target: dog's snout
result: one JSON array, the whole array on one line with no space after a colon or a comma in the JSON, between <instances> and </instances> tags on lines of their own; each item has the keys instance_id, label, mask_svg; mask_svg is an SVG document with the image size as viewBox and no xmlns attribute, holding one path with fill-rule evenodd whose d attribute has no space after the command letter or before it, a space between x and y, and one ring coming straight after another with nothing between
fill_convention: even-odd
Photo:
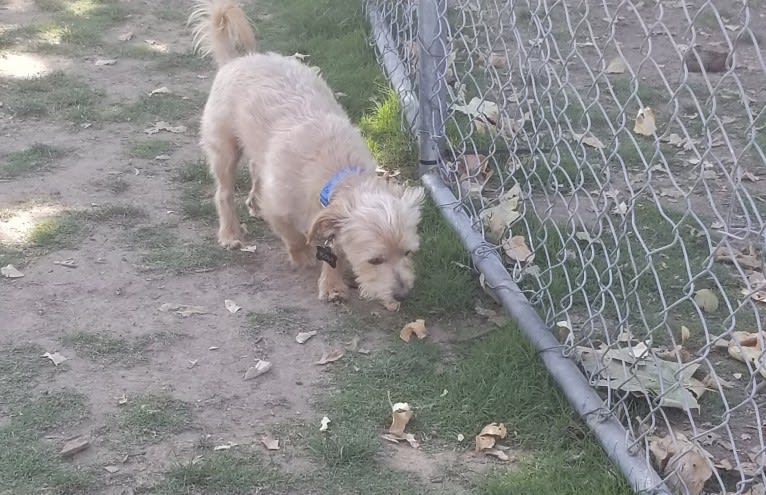
<instances>
[{"instance_id":1,"label":"dog's snout","mask_svg":"<svg viewBox=\"0 0 766 495\"><path fill-rule=\"evenodd\" d=\"M409 291L405 288L401 288L393 292L393 297L396 301L401 302L405 300L407 296Z\"/></svg>"}]
</instances>

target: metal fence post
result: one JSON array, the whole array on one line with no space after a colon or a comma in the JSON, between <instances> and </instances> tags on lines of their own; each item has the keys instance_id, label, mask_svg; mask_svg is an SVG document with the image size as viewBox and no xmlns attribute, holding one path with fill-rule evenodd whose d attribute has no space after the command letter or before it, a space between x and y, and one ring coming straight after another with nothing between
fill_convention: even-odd
<instances>
[{"instance_id":1,"label":"metal fence post","mask_svg":"<svg viewBox=\"0 0 766 495\"><path fill-rule=\"evenodd\" d=\"M420 103L419 114L419 154L421 175L433 169L438 163L445 138L446 98L446 87L448 28L446 16L446 0L419 0L417 15L418 20L417 55L418 98Z\"/></svg>"}]
</instances>

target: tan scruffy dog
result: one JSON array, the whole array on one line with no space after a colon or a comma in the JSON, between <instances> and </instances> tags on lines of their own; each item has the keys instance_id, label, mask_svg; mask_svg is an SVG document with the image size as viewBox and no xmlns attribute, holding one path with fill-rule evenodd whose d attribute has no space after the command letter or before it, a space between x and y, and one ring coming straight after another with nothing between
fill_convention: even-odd
<instances>
[{"instance_id":1,"label":"tan scruffy dog","mask_svg":"<svg viewBox=\"0 0 766 495\"><path fill-rule=\"evenodd\" d=\"M423 188L409 188L387 182L376 176L376 164L359 130L353 125L328 86L315 70L290 57L269 53L255 54L255 39L248 20L242 10L230 0L209 0L199 4L189 20L195 25L195 45L205 54L212 53L219 67L202 117L201 144L207 156L217 187L215 198L219 221L218 242L225 248L240 248L243 242L234 203L234 187L237 163L243 153L248 162L253 185L246 203L252 216L261 216L285 244L294 267L313 265L315 256L323 261L319 283L319 299L334 301L346 298L349 290L344 278L351 274L364 298L379 300L393 311L412 289L415 277L412 256L420 245L417 231L424 194Z\"/></svg>"}]
</instances>

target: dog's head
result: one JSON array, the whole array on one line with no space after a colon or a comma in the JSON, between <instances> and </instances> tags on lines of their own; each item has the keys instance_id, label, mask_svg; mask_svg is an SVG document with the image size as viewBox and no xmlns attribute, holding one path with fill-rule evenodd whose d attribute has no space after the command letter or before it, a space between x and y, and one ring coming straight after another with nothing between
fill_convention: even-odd
<instances>
[{"instance_id":1,"label":"dog's head","mask_svg":"<svg viewBox=\"0 0 766 495\"><path fill-rule=\"evenodd\" d=\"M319 245L331 241L335 253L347 262L354 274L362 297L379 300L390 309L395 309L413 288L415 277L413 255L419 248L418 226L425 191L420 187L406 187L374 179L366 181L356 188L347 190L332 201L314 220L308 237L312 244Z\"/></svg>"}]
</instances>

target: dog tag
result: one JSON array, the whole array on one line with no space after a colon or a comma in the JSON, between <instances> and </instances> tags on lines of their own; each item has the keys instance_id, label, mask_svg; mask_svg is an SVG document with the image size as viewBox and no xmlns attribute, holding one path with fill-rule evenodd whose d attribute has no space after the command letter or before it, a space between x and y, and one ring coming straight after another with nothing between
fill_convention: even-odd
<instances>
[{"instance_id":1,"label":"dog tag","mask_svg":"<svg viewBox=\"0 0 766 495\"><path fill-rule=\"evenodd\" d=\"M318 260L323 261L329 264L332 268L336 268L337 257L332 251L331 247L327 246L317 246L316 257Z\"/></svg>"}]
</instances>

